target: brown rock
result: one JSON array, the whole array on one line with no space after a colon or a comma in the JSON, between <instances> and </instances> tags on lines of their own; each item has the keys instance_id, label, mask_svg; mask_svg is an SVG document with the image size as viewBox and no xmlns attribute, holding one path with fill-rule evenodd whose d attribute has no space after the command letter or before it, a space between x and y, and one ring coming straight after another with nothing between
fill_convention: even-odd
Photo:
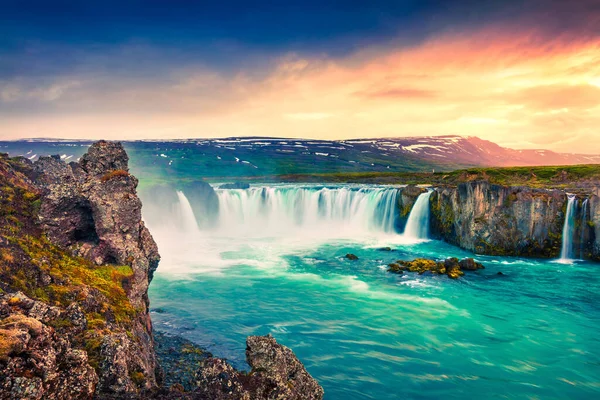
<instances>
[{"instance_id":1,"label":"brown rock","mask_svg":"<svg viewBox=\"0 0 600 400\"><path fill-rule=\"evenodd\" d=\"M277 343L275 339L269 335L267 336L248 336L246 353L247 361L253 370L247 375L238 372L223 360L212 358L208 360L198 374L198 388L195 393L199 399L230 400L246 399L251 400L275 399L288 400L317 400L322 399L324 392L320 385L313 379L290 349Z\"/></svg>"}]
</instances>

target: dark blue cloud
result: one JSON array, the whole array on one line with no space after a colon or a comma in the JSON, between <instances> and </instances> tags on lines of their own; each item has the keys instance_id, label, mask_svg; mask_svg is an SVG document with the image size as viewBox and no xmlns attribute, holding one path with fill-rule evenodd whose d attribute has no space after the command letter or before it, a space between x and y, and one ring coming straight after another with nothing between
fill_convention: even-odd
<instances>
[{"instance_id":1,"label":"dark blue cloud","mask_svg":"<svg viewBox=\"0 0 600 400\"><path fill-rule=\"evenodd\" d=\"M165 70L174 66L198 64L216 66L225 72L243 69L258 59L268 63L269 57L289 52L338 57L368 46L405 45L415 44L434 34L450 30L463 30L493 23L513 23L523 14L532 14L531 23L557 32L581 27L581 21L591 15L598 15L598 2L594 0L567 2L560 0L504 0L500 1L472 0L366 0L197 1L138 0L130 1L52 1L0 0L0 79L9 79L83 73L92 69L94 73L150 75L164 75Z\"/></svg>"}]
</instances>

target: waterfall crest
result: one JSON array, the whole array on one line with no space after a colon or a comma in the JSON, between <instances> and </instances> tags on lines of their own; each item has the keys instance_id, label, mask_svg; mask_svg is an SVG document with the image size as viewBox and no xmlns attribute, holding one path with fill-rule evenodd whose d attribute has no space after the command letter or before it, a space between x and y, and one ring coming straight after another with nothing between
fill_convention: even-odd
<instances>
[{"instance_id":1,"label":"waterfall crest","mask_svg":"<svg viewBox=\"0 0 600 400\"><path fill-rule=\"evenodd\" d=\"M576 197L573 195L568 195L567 209L565 215L565 222L563 227L562 238L562 245L561 252L560 261L567 262L573 259L573 240L575 228L575 203Z\"/></svg>"},{"instance_id":2,"label":"waterfall crest","mask_svg":"<svg viewBox=\"0 0 600 400\"><path fill-rule=\"evenodd\" d=\"M262 233L281 235L308 233L348 236L364 234L368 232L377 233L394 233L397 215L397 189L385 187L320 187L298 186L274 186L272 187L254 187L247 189L220 189L216 190L219 201L218 229L230 231L241 231L247 234Z\"/></svg>"},{"instance_id":3,"label":"waterfall crest","mask_svg":"<svg viewBox=\"0 0 600 400\"><path fill-rule=\"evenodd\" d=\"M409 239L416 240L423 240L428 239L429 233L430 207L429 200L433 191L430 190L429 192L420 194L415 203L409 215L404 233L404 236Z\"/></svg>"}]
</instances>

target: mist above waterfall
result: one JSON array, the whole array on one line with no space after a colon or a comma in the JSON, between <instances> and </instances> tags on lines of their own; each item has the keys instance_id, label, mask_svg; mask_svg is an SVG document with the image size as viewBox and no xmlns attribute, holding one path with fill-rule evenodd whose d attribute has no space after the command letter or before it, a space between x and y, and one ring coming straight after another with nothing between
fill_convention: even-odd
<instances>
[{"instance_id":1,"label":"mist above waterfall","mask_svg":"<svg viewBox=\"0 0 600 400\"><path fill-rule=\"evenodd\" d=\"M219 206L218 231L257 237L271 236L314 235L326 238L353 237L376 233L395 233L396 205L397 189L387 188L282 186L283 187L260 187L241 190L228 190L218 189Z\"/></svg>"},{"instance_id":2,"label":"mist above waterfall","mask_svg":"<svg viewBox=\"0 0 600 400\"><path fill-rule=\"evenodd\" d=\"M375 246L379 244L414 243L427 239L429 220L429 193L424 193L418 198L408 220L405 235L401 234L398 219L398 188L386 186L373 186L355 185L335 186L281 185L259 186L243 189L217 189L211 194L201 197L191 188L152 191L144 200L147 205L145 219L156 238L163 258L162 268L167 268L177 273L184 273L190 267L213 271L240 263L282 267L281 256L314 247L324 243L355 243L361 246ZM202 202L203 198L212 205L208 207ZM199 200L194 202L189 199L195 197ZM214 223L204 222L214 219Z\"/></svg>"}]
</instances>

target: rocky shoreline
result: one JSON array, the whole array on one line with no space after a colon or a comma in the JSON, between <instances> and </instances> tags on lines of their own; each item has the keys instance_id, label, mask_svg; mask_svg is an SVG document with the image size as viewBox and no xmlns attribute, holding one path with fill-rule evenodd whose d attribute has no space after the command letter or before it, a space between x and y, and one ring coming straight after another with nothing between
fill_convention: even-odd
<instances>
[{"instance_id":1,"label":"rocky shoreline","mask_svg":"<svg viewBox=\"0 0 600 400\"><path fill-rule=\"evenodd\" d=\"M212 357L186 342L187 354L181 346L178 353L187 373L180 373L181 382L175 382L172 370L164 371L157 354L163 359L162 342L156 344L149 312L148 287L160 258L156 244L141 218L141 204L136 191L138 180L129 173L127 155L120 143L100 141L91 146L80 162L67 164L58 157L43 157L34 164L23 158L13 159L0 155L0 292L0 399L139 399L143 398L230 399L321 399L324 392L289 349L279 344L271 337L249 337L247 344L248 363L254 369L248 374L236 371L224 360ZM167 362L165 366L172 369L174 364Z\"/></svg>"}]
</instances>

